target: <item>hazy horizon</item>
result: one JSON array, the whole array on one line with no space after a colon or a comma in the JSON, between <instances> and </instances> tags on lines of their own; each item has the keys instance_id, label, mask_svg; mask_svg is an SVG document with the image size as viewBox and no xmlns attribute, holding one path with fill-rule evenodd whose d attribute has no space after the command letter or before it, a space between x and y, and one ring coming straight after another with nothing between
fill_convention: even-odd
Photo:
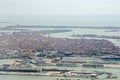
<instances>
[{"instance_id":1,"label":"hazy horizon","mask_svg":"<svg viewBox=\"0 0 120 80\"><path fill-rule=\"evenodd\" d=\"M1 22L11 22L10 26L11 25L21 24L30 25L43 25L58 26L62 25L67 26L120 26L120 22L119 24L120 18L120 1L118 0L80 0L9 0L0 0L0 25L2 25L6 24Z\"/></svg>"},{"instance_id":2,"label":"hazy horizon","mask_svg":"<svg viewBox=\"0 0 120 80\"><path fill-rule=\"evenodd\" d=\"M17 16L2 18L0 18L0 23L1 21L0 25L2 25L7 24L3 22L8 22L9 25L18 25L16 24L25 25L38 25L53 26L115 26L119 27L120 26L119 22L120 20L120 16L103 16L105 15L99 16L101 15L95 16L96 15L92 16L65 16L61 15L55 16L56 15L52 16L47 16L43 15L45 16Z\"/></svg>"}]
</instances>

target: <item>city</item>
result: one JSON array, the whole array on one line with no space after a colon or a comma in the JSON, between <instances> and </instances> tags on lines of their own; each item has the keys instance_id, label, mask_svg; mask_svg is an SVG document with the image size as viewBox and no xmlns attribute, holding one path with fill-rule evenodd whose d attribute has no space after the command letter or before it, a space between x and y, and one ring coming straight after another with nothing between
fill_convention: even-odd
<instances>
[{"instance_id":1,"label":"city","mask_svg":"<svg viewBox=\"0 0 120 80\"><path fill-rule=\"evenodd\" d=\"M0 80L120 80L120 0L0 0Z\"/></svg>"},{"instance_id":2,"label":"city","mask_svg":"<svg viewBox=\"0 0 120 80\"><path fill-rule=\"evenodd\" d=\"M20 29L22 31L14 32L2 32L0 38L0 45L1 43L0 50L0 59L4 59L7 60L11 59L15 60L9 63L5 63L1 66L0 70L0 74L3 75L24 75L43 76L49 76L58 77L57 79L59 80L59 78L60 77L66 77L67 80L70 77L77 78L77 80L86 78L87 79L99 79L99 76L105 75L107 76L103 78L106 79L117 79L118 77L117 75L112 73L113 72L105 71L99 71L99 69L109 68L118 69L120 68L120 54L119 56L120 51L120 47L115 45L110 41L105 39L87 39L82 37L78 39L52 37L52 34L62 33L71 32L71 30L56 29L54 30L39 30L35 31ZM73 68L82 68L84 69L77 70ZM85 70L87 69L96 69L94 70ZM60 80L64 80L64 78L60 78ZM62 69L59 67L63 67ZM50 66L51 68L48 67ZM69 69L64 69L67 68Z\"/></svg>"}]
</instances>

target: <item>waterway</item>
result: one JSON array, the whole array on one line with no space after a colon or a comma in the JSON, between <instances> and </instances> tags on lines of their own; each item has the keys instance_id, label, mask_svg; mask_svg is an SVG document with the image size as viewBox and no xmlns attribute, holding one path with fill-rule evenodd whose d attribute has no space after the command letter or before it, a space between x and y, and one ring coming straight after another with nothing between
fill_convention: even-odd
<instances>
[{"instance_id":1,"label":"waterway","mask_svg":"<svg viewBox=\"0 0 120 80\"><path fill-rule=\"evenodd\" d=\"M66 38L81 38L79 37L72 37L70 36L74 34L72 33L77 34L81 34L79 35L86 34L95 34L99 35L114 36L119 36L120 32L120 31L114 32L104 32L107 30L103 29L98 29L100 30L96 29L91 29L75 28L61 28L64 29L68 29L72 30L71 32L57 33L50 34L51 37ZM119 77L118 79L111 79L113 80L120 80L120 68L91 68L75 67L65 67L49 66L41 66L38 68L52 68L65 69L78 70L76 71L81 70L96 71L101 71L114 73L112 74L115 75ZM25 76L21 75L0 75L0 80L57 80L57 77L45 76L29 76L23 75ZM0 65L1 65L5 63L10 63L14 61L16 59L2 59L4 60L0 60ZM38 30L36 31L41 30L54 30L57 28L37 28L31 29L33 28L29 29L34 31ZM120 40L114 39L107 39L110 41L116 45L116 46L120 46ZM106 75L105 75L101 76L100 76L98 80L107 80L105 79ZM17 32L14 30L6 30L8 31L4 31L7 32ZM80 79L83 80L90 80L88 79ZM4 32L2 31L0 31L0 32ZM38 66L33 66L36 67ZM71 78L74 79L76 78ZM106 79L109 80L110 80L110 79Z\"/></svg>"},{"instance_id":2,"label":"waterway","mask_svg":"<svg viewBox=\"0 0 120 80\"><path fill-rule=\"evenodd\" d=\"M82 37L72 37L73 33L75 35L76 33L76 35L91 34L99 35L112 36L119 36L120 32L120 30L119 30L115 32L108 32L105 30L112 30L110 29L94 29L80 28L18 28L16 29L21 29L34 31L45 30L51 30L62 29L67 30L65 29L70 30L72 31L69 32L55 33L50 34L51 37L63 38L67 38L78 39ZM108 40L115 44L116 46L120 46L120 39L106 39ZM0 32L12 32L10 33L15 32L20 32L20 30L0 30ZM101 39L105 39L107 38L103 38ZM47 35L45 36L50 36L48 35ZM97 38L96 38L94 39L99 39ZM86 38L88 38L87 36Z\"/></svg>"},{"instance_id":3,"label":"waterway","mask_svg":"<svg viewBox=\"0 0 120 80\"><path fill-rule=\"evenodd\" d=\"M51 66L35 66L35 65L32 67L39 68L52 68L63 69L67 69L79 71L83 70L90 71L96 71L109 72L116 76L118 76L118 78L116 79L111 79L113 80L120 80L120 68L91 68L77 67L65 67ZM57 80L58 77L58 79L62 78L62 79L65 77L59 77L45 76L36 76L22 75L0 75L0 80ZM2 64L9 63L10 63L16 60L17 59L1 59L0 62L0 66L2 66ZM102 75L102 76L97 77L100 78L97 80L107 80L105 79L106 75ZM73 80L78 79L74 77L72 78L70 79ZM93 60L95 59L89 58L88 59L89 60ZM83 80L91 80L89 79L80 79ZM84 59L86 60L87 58ZM110 80L110 79L106 79L109 80Z\"/></svg>"},{"instance_id":4,"label":"waterway","mask_svg":"<svg viewBox=\"0 0 120 80\"><path fill-rule=\"evenodd\" d=\"M106 33L106 29L93 29L81 28L59 28L61 29L67 30L65 29L69 30L68 29L72 31L69 32L55 33L50 34L51 37L66 38L78 39L82 37L72 37L73 34L83 35L84 34L94 34L98 35L113 36L119 36L120 32L120 30L119 30L115 32L107 32ZM16 29L21 29L34 31L45 30L53 30L60 29L58 28L18 28ZM116 46L120 46L120 39L106 39L108 40L115 44ZM10 33L15 32L20 32L20 30L0 30L0 32L12 32ZM107 30L111 30L112 29L107 29ZM47 34L46 36L48 36Z\"/></svg>"}]
</instances>

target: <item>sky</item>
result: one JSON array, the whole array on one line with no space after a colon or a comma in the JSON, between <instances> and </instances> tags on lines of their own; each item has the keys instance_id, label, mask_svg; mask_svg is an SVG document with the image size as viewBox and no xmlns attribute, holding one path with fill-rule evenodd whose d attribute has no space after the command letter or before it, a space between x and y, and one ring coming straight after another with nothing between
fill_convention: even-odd
<instances>
[{"instance_id":1,"label":"sky","mask_svg":"<svg viewBox=\"0 0 120 80\"><path fill-rule=\"evenodd\" d=\"M120 18L120 0L0 0L0 22L11 22L17 24L29 24L29 23L33 24L50 25L107 25L120 26L120 22L119 24Z\"/></svg>"}]
</instances>

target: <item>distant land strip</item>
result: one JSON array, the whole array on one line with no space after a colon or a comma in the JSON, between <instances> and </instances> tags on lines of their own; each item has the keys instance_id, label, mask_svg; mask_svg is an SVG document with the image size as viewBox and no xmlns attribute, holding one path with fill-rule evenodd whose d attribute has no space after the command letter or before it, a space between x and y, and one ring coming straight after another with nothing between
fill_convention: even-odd
<instances>
[{"instance_id":1,"label":"distant land strip","mask_svg":"<svg viewBox=\"0 0 120 80\"><path fill-rule=\"evenodd\" d=\"M97 27L93 26L46 26L42 25L44 26L40 25L31 25L33 26L29 25L17 25L13 26L6 26L6 28L79 28L92 29L120 29L120 27L119 26L115 27L117 26L100 26L102 27L95 26Z\"/></svg>"},{"instance_id":2,"label":"distant land strip","mask_svg":"<svg viewBox=\"0 0 120 80\"><path fill-rule=\"evenodd\" d=\"M97 38L101 38L114 39L120 39L120 36L108 36L102 35L90 34L85 34L81 35L77 34L75 36L75 34L71 36L76 37L86 37Z\"/></svg>"},{"instance_id":3,"label":"distant land strip","mask_svg":"<svg viewBox=\"0 0 120 80\"><path fill-rule=\"evenodd\" d=\"M3 23L13 23L11 22L0 22L0 24Z\"/></svg>"}]
</instances>

